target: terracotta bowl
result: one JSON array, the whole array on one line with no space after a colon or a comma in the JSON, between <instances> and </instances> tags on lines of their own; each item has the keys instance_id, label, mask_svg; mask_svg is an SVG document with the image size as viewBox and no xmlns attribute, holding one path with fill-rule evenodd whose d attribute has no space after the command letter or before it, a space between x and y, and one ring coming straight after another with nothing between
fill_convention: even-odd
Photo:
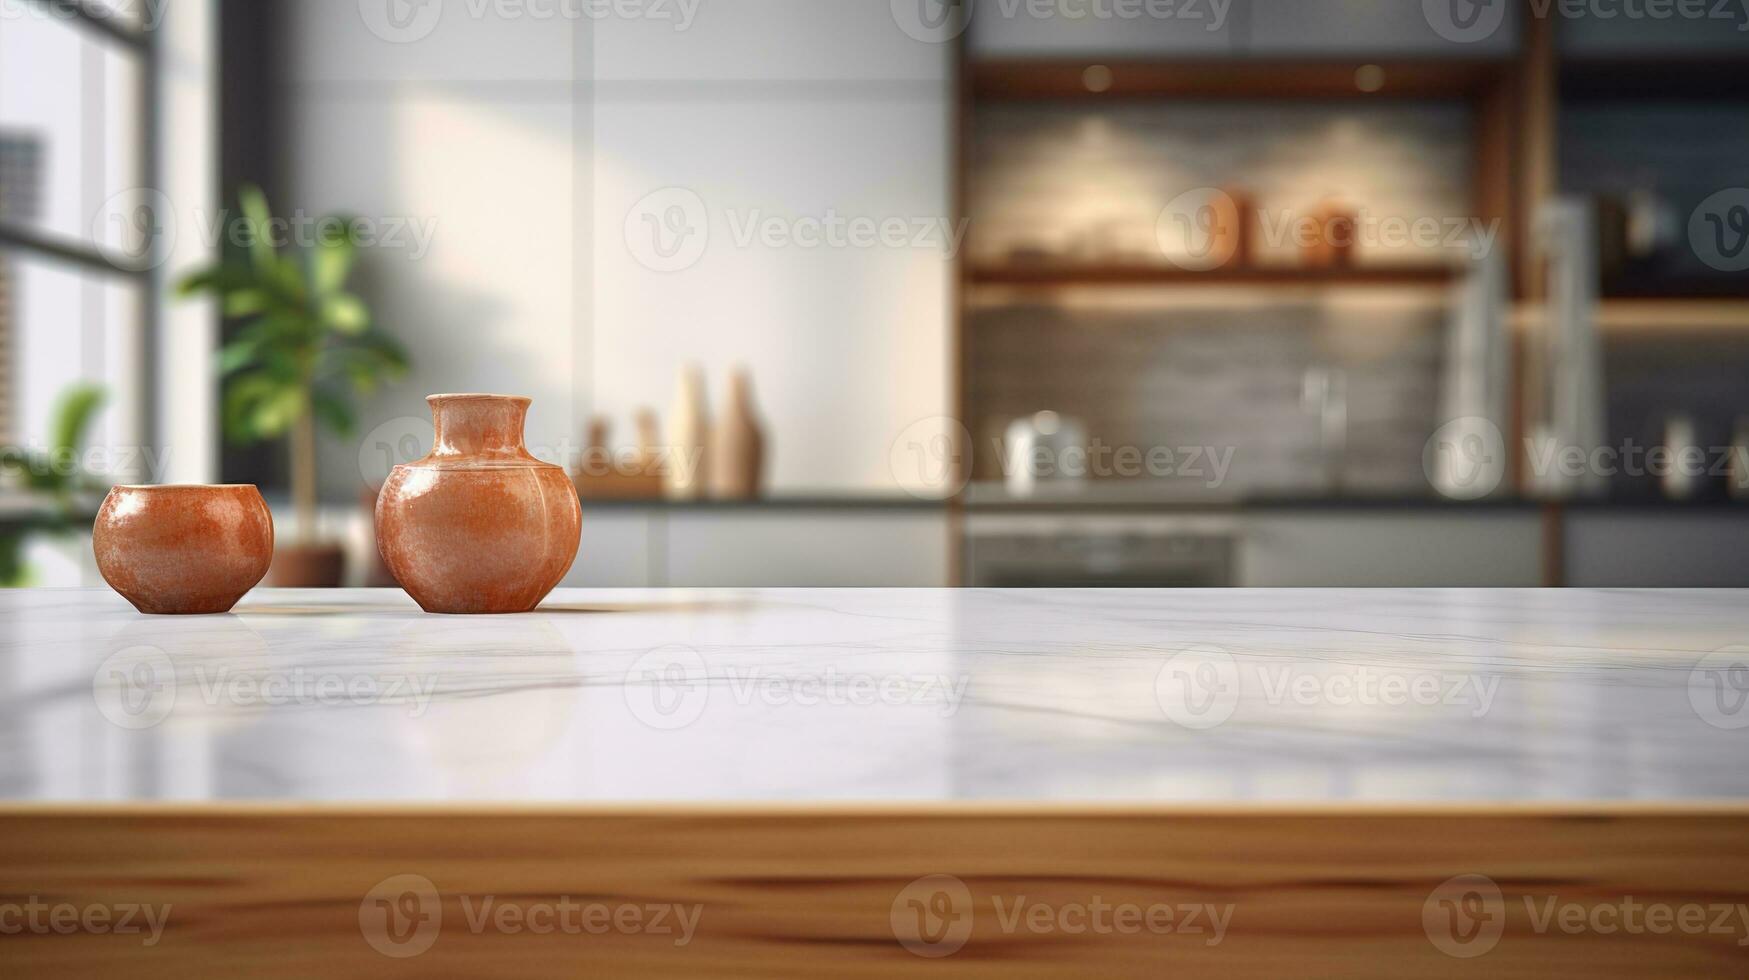
<instances>
[{"instance_id":1,"label":"terracotta bowl","mask_svg":"<svg viewBox=\"0 0 1749 980\"><path fill-rule=\"evenodd\" d=\"M112 489L102 505L94 526L94 550L98 568L107 583L142 612L150 614L209 614L226 612L266 574L274 552L273 522L269 511L255 485L221 486L119 486Z\"/></svg>"}]
</instances>

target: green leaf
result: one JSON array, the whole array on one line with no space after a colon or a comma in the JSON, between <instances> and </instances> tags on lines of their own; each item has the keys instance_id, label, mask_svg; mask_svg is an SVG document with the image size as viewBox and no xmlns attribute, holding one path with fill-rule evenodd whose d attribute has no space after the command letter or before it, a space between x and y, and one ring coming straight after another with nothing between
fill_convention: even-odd
<instances>
[{"instance_id":1,"label":"green leaf","mask_svg":"<svg viewBox=\"0 0 1749 980\"><path fill-rule=\"evenodd\" d=\"M265 272L276 263L278 257L270 238L270 232L272 217L265 194L259 186L254 184L246 184L239 190L239 202L250 231L249 245L251 260L257 269Z\"/></svg>"},{"instance_id":2,"label":"green leaf","mask_svg":"<svg viewBox=\"0 0 1749 980\"><path fill-rule=\"evenodd\" d=\"M301 415L307 403L306 392L300 383L263 371L253 371L234 376L227 386L224 394L226 435L235 441L242 442L276 437L284 433Z\"/></svg>"},{"instance_id":3,"label":"green leaf","mask_svg":"<svg viewBox=\"0 0 1749 980\"><path fill-rule=\"evenodd\" d=\"M63 452L77 452L83 444L87 427L106 399L106 390L99 384L76 384L63 395L56 408L51 447L52 451Z\"/></svg>"},{"instance_id":4,"label":"green leaf","mask_svg":"<svg viewBox=\"0 0 1749 980\"><path fill-rule=\"evenodd\" d=\"M239 290L256 288L257 280L254 271L249 267L230 265L215 265L191 273L177 283L177 294L185 298L205 293L223 296Z\"/></svg>"},{"instance_id":5,"label":"green leaf","mask_svg":"<svg viewBox=\"0 0 1749 980\"><path fill-rule=\"evenodd\" d=\"M29 579L23 557L26 534L21 530L0 530L0 588L15 588L28 584Z\"/></svg>"},{"instance_id":6,"label":"green leaf","mask_svg":"<svg viewBox=\"0 0 1749 980\"><path fill-rule=\"evenodd\" d=\"M266 310L273 300L268 293L258 288L244 288L232 292L225 297L222 307L223 312L226 317L240 318L257 314Z\"/></svg>"},{"instance_id":7,"label":"green leaf","mask_svg":"<svg viewBox=\"0 0 1749 980\"><path fill-rule=\"evenodd\" d=\"M373 330L360 337L357 342L357 346L368 349L377 355L386 367L391 376L398 377L405 372L409 365L409 360L403 346L392 336L381 331Z\"/></svg>"},{"instance_id":8,"label":"green leaf","mask_svg":"<svg viewBox=\"0 0 1749 980\"><path fill-rule=\"evenodd\" d=\"M247 339L240 337L225 345L219 352L218 369L222 377L258 363L262 341L258 338Z\"/></svg>"},{"instance_id":9,"label":"green leaf","mask_svg":"<svg viewBox=\"0 0 1749 980\"><path fill-rule=\"evenodd\" d=\"M317 226L318 231L316 243L310 255L310 275L312 294L323 298L338 293L345 285L355 259L357 246L351 220L335 217L322 219Z\"/></svg>"},{"instance_id":10,"label":"green leaf","mask_svg":"<svg viewBox=\"0 0 1749 980\"><path fill-rule=\"evenodd\" d=\"M368 309L361 299L349 293L342 293L326 297L322 302L320 316L326 327L339 333L354 336L361 334L369 327L370 319Z\"/></svg>"},{"instance_id":11,"label":"green leaf","mask_svg":"<svg viewBox=\"0 0 1749 980\"><path fill-rule=\"evenodd\" d=\"M355 415L350 400L343 392L325 388L316 388L312 394L311 406L317 418L333 432L341 436L348 436L353 433L355 426Z\"/></svg>"},{"instance_id":12,"label":"green leaf","mask_svg":"<svg viewBox=\"0 0 1749 980\"><path fill-rule=\"evenodd\" d=\"M251 409L249 423L252 430L264 437L275 437L284 433L309 409L309 393L301 387L293 384L286 384L260 400Z\"/></svg>"}]
</instances>

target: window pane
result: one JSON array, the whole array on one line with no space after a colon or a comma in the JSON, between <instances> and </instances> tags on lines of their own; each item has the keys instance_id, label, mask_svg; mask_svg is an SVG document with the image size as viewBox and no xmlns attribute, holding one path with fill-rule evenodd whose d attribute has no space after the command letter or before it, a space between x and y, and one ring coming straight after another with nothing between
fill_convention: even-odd
<instances>
[{"instance_id":1,"label":"window pane","mask_svg":"<svg viewBox=\"0 0 1749 980\"><path fill-rule=\"evenodd\" d=\"M135 51L67 21L66 15L24 0L0 0L0 218L62 240L96 246L124 254L139 254L155 223L141 206L155 199L141 190L141 134L138 103L142 70Z\"/></svg>"},{"instance_id":2,"label":"window pane","mask_svg":"<svg viewBox=\"0 0 1749 980\"><path fill-rule=\"evenodd\" d=\"M46 451L64 400L81 385L96 384L104 391L104 406L85 433L86 452L77 458L78 471L99 483L140 481L153 475L143 447L139 413L144 354L141 324L144 287L129 278L85 270L17 251L0 250L0 323L6 372L0 383L0 412L8 420L7 444Z\"/></svg>"}]
</instances>

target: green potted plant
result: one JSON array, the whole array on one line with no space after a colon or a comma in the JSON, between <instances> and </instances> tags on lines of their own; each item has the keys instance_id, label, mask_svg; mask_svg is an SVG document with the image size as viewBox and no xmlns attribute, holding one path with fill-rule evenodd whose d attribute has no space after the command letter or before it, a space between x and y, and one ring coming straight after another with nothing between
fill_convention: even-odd
<instances>
[{"instance_id":1,"label":"green potted plant","mask_svg":"<svg viewBox=\"0 0 1749 980\"><path fill-rule=\"evenodd\" d=\"M57 401L48 447L40 451L14 447L0 448L0 493L18 494L23 506L12 509L0 523L0 587L18 587L31 583L31 573L24 563L25 547L32 535L64 535L82 526L88 529L95 511L94 502L106 489L79 465L87 430L106 400L106 390L98 384L78 383L65 390Z\"/></svg>"},{"instance_id":2,"label":"green potted plant","mask_svg":"<svg viewBox=\"0 0 1749 980\"><path fill-rule=\"evenodd\" d=\"M353 397L371 393L382 381L404 375L408 361L399 343L373 326L366 303L345 288L359 248L353 222L337 216L315 222L316 235L300 261L293 250L283 254L271 239L272 216L261 188L248 184L239 193L242 226L233 223L231 241L242 243L218 264L191 274L178 285L181 296L210 294L220 299L223 316L235 326L219 353L225 438L243 444L287 437L297 532L295 544L278 548L268 580L274 585L328 587L341 585L345 554L339 543L317 539L317 425L339 436L351 435L355 424Z\"/></svg>"}]
</instances>

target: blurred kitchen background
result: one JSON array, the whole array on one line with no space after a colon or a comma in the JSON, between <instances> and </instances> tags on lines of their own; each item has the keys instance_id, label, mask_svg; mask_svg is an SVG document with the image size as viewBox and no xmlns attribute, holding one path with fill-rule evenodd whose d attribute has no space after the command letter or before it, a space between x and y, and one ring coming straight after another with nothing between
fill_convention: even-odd
<instances>
[{"instance_id":1,"label":"blurred kitchen background","mask_svg":"<svg viewBox=\"0 0 1749 980\"><path fill-rule=\"evenodd\" d=\"M281 548L275 584L381 584L368 510L382 476L430 446L427 393L479 390L530 395L529 448L576 473L585 511L582 551L565 584L593 586L1749 586L1749 9L1715 4L1445 0L0 0L0 578L9 584L97 585L87 529L110 483L256 482L273 505Z\"/></svg>"}]
</instances>

